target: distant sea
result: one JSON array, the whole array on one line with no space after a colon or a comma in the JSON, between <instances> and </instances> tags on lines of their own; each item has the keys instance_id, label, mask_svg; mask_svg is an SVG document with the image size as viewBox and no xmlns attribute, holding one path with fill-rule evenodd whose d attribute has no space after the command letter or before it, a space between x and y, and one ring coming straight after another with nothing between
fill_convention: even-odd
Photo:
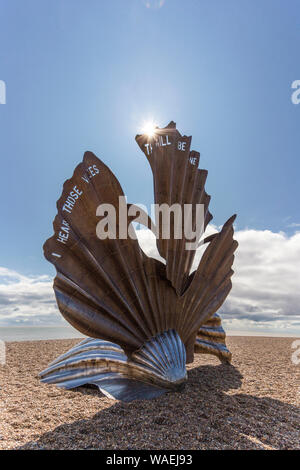
<instances>
[{"instance_id":1,"label":"distant sea","mask_svg":"<svg viewBox=\"0 0 300 470\"><path fill-rule=\"evenodd\" d=\"M0 340L8 342L13 341L28 341L54 339L63 339L82 338L86 337L72 327L67 325L63 325L61 326L24 326L4 327L0 326ZM225 329L227 336L254 336L277 337L299 337L299 333L295 332L269 331L239 331L229 330Z\"/></svg>"},{"instance_id":2,"label":"distant sea","mask_svg":"<svg viewBox=\"0 0 300 470\"><path fill-rule=\"evenodd\" d=\"M42 326L44 327L36 326L26 326L4 327L0 327L0 340L9 342L10 341L28 341L35 340L58 339L83 338L84 336L76 330L70 326Z\"/></svg>"}]
</instances>

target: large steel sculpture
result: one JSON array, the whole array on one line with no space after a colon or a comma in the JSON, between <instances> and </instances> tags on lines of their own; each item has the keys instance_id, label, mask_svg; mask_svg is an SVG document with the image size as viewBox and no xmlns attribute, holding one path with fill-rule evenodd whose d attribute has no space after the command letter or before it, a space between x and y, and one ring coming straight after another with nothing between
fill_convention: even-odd
<instances>
[{"instance_id":1,"label":"large steel sculpture","mask_svg":"<svg viewBox=\"0 0 300 470\"><path fill-rule=\"evenodd\" d=\"M59 309L64 318L88 338L54 361L40 375L43 382L55 384L68 389L87 384L97 385L108 396L127 401L139 398L151 398L181 387L187 379L186 364L193 362L195 352L215 354L222 361L231 361L231 355L225 344L225 334L217 311L225 300L231 288L232 265L237 244L233 239L233 215L224 225L220 232L203 239L202 231L196 232L193 248L187 249L188 238L184 235L180 238L174 236L174 219L168 239L163 237L161 227L156 231L158 251L166 264L148 256L141 250L137 238L120 236L120 229L115 237L98 238L97 228L100 218L99 205L110 204L118 210L120 199L124 194L118 181L108 167L91 152L86 152L82 163L77 166L71 179L65 182L62 195L57 204L58 213L54 221L54 234L44 245L45 257L56 267L57 275L54 281L54 288ZM184 206L190 204L192 208L192 225L195 229L196 207L204 208L203 230L212 218L208 208L210 199L205 190L207 171L198 168L200 153L190 150L191 137L182 136L172 121L166 128L156 128L154 135L136 135L136 141L148 159L153 172L155 203ZM190 273L196 250L201 241L206 247L197 269ZM125 229L131 230L134 217L130 217L130 208L136 215L136 206L127 203L129 218ZM140 210L141 219L149 227L152 221ZM151 227L159 227L159 220L154 220ZM116 228L121 229L119 219Z\"/></svg>"}]
</instances>

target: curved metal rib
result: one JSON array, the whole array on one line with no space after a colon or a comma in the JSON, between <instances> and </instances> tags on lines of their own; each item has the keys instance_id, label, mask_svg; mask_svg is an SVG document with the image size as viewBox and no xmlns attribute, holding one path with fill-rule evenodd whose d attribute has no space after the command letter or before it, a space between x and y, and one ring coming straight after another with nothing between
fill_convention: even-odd
<instances>
[{"instance_id":1,"label":"curved metal rib","mask_svg":"<svg viewBox=\"0 0 300 470\"><path fill-rule=\"evenodd\" d=\"M57 385L62 388L70 389L87 384L97 385L102 392L111 397L125 401L131 401L138 398L149 399L171 390L178 390L187 379L185 364L185 348L178 334L173 330L169 330L147 341L142 348L135 352L130 359L125 355L123 350L116 344L101 340L93 339L86 339L52 362L49 367L40 373L41 382Z\"/></svg>"},{"instance_id":2,"label":"curved metal rib","mask_svg":"<svg viewBox=\"0 0 300 470\"><path fill-rule=\"evenodd\" d=\"M214 314L206 323L199 328L196 339L194 347L195 353L211 354L215 355L219 358L221 362L231 362L232 355L228 348L227 348L225 340L226 336L225 332L221 324L221 319L218 314Z\"/></svg>"},{"instance_id":3,"label":"curved metal rib","mask_svg":"<svg viewBox=\"0 0 300 470\"><path fill-rule=\"evenodd\" d=\"M72 177L65 182L62 194L57 203L58 212L53 224L54 234L44 245L45 256L57 269L54 286L58 307L65 319L81 332L92 338L85 340L57 359L41 375L41 381L67 388L72 388L86 384L96 384L106 395L127 401L138 398L152 398L173 389L177 390L186 380L185 364L193 362L194 352L210 353L230 362L231 354L225 345L225 334L219 317L215 313L221 306L231 289L232 266L237 243L234 239L234 215L226 222L220 232L204 238L203 243L208 243L197 269L190 275L193 259L203 231L212 217L208 209L210 198L205 189L207 171L198 169L200 154L190 150L191 138L180 134L172 121L165 129L157 129L152 138L144 134L135 138L149 160L153 174L155 203L185 208L187 204L193 208L187 218L195 235L195 244L187 249L186 244L191 241L184 229L180 240L174 230L183 226L183 219L171 217L169 238L162 236L158 216L154 225L149 217L135 205L127 204L120 183L108 167L91 152L86 152L82 162L76 168ZM165 260L165 264L144 254L136 239L126 236L133 219L151 228L158 237L157 246L160 254ZM121 213L122 205L128 213L125 224L117 223L115 236L106 238L99 237L98 228L103 224L101 203ZM204 211L203 227L198 227L196 209L202 203Z\"/></svg>"}]
</instances>

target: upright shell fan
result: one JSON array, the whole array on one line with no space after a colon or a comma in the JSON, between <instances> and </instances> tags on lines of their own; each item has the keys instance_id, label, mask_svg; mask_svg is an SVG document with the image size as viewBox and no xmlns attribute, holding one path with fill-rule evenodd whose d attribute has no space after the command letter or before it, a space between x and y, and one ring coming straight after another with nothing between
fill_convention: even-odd
<instances>
[{"instance_id":1,"label":"upright shell fan","mask_svg":"<svg viewBox=\"0 0 300 470\"><path fill-rule=\"evenodd\" d=\"M205 190L206 171L198 169L199 153L190 151L191 137L181 136L172 121L165 129L157 128L153 137L138 135L136 140L150 162L154 180L155 204L176 204L183 209L187 203L192 208L188 216L195 233L193 249L186 249L190 239L183 234L181 239L173 235L177 225L185 222L172 219L169 238L163 238L160 227L157 235L157 247L166 264L145 255L134 237L125 237L119 218L106 218L109 230L116 221L116 231L103 239L98 230L106 208L113 207L119 216L124 194L117 179L105 164L90 152L86 152L82 163L77 166L71 179L65 182L62 195L57 204L58 213L54 221L54 234L44 245L45 256L57 269L54 287L58 306L64 318L88 338L56 360L40 374L42 381L66 388L72 388L86 384L95 384L107 395L126 401L138 398L151 398L180 387L187 379L185 364L193 361L194 352L213 353L223 361L230 361L231 355L225 344L225 335L220 318L216 313L231 290L232 265L237 242L233 240L233 228L234 216L227 221L220 232L203 240L207 245L196 272L190 273L197 247L203 231L212 217L208 209L210 199ZM196 230L197 205L202 205L204 218L201 231ZM146 225L160 226L158 217L153 224L146 216ZM131 229L132 217L128 217L126 232Z\"/></svg>"},{"instance_id":2,"label":"upright shell fan","mask_svg":"<svg viewBox=\"0 0 300 470\"><path fill-rule=\"evenodd\" d=\"M207 171L198 169L200 154L194 151L190 152L191 137L181 136L176 127L175 123L171 122L166 128L162 129L157 128L153 136L141 135L136 135L136 141L148 159L153 173L155 203L160 206L166 204L171 208L176 206L181 209L185 205L190 204L192 210L190 216L194 232L196 228L196 210L197 204L203 206L203 230L195 234L195 246L199 241L201 236L212 217L208 209L210 197L205 190L205 183L207 176ZM190 273L195 254L196 248L187 250L185 245L189 242L183 229L184 217L182 217L179 235L183 234L178 240L173 237L162 238L163 234L161 230L157 239L157 247L161 256L166 259L166 277L170 280L178 295L182 294L187 286ZM170 233L174 234L174 219L171 219Z\"/></svg>"}]
</instances>

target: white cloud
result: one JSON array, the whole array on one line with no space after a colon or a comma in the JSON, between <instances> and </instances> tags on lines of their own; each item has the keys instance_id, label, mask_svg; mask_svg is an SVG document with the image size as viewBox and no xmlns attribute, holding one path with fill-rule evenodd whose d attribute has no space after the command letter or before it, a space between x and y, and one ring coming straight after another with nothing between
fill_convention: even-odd
<instances>
[{"instance_id":1,"label":"white cloud","mask_svg":"<svg viewBox=\"0 0 300 470\"><path fill-rule=\"evenodd\" d=\"M300 334L300 232L289 237L283 232L275 233L268 230L261 231L248 229L235 232L235 239L240 243L235 255L233 285L232 291L220 311L223 319L224 326L232 332L239 331L243 332L269 334L291 334L295 335ZM154 236L146 236L147 231L143 230L137 233L143 249L148 255L156 257L155 253L157 253ZM196 254L193 269L197 266L205 248L203 246ZM210 225L207 230L206 236L217 231L216 226Z\"/></svg>"},{"instance_id":2,"label":"white cloud","mask_svg":"<svg viewBox=\"0 0 300 470\"><path fill-rule=\"evenodd\" d=\"M239 244L234 265L233 287L230 295L221 310L228 326L235 328L263 330L281 334L283 331L293 333L300 332L300 232L289 237L283 232L275 233L268 230L261 231L253 230L236 231L236 238Z\"/></svg>"},{"instance_id":3,"label":"white cloud","mask_svg":"<svg viewBox=\"0 0 300 470\"><path fill-rule=\"evenodd\" d=\"M25 276L4 267L0 267L0 325L12 325L34 324L38 325L60 323L61 316L58 311L52 286L54 280L50 277L45 275L35 276Z\"/></svg>"},{"instance_id":4,"label":"white cloud","mask_svg":"<svg viewBox=\"0 0 300 470\"><path fill-rule=\"evenodd\" d=\"M220 311L223 318L225 327L232 332L239 330L250 333L289 334L300 335L300 232L288 237L284 232L275 233L268 230L261 231L248 229L235 232L235 237L239 243L234 264L233 289ZM30 324L47 325L61 323L63 320L57 309L52 286L53 279L48 276L25 276L3 267L0 270L0 325L17 324ZM150 256L159 257L154 236L150 231L140 230L136 232L143 250ZM203 248L196 254L195 264L199 263ZM216 228L212 224L208 229L208 235L216 231Z\"/></svg>"}]
</instances>

